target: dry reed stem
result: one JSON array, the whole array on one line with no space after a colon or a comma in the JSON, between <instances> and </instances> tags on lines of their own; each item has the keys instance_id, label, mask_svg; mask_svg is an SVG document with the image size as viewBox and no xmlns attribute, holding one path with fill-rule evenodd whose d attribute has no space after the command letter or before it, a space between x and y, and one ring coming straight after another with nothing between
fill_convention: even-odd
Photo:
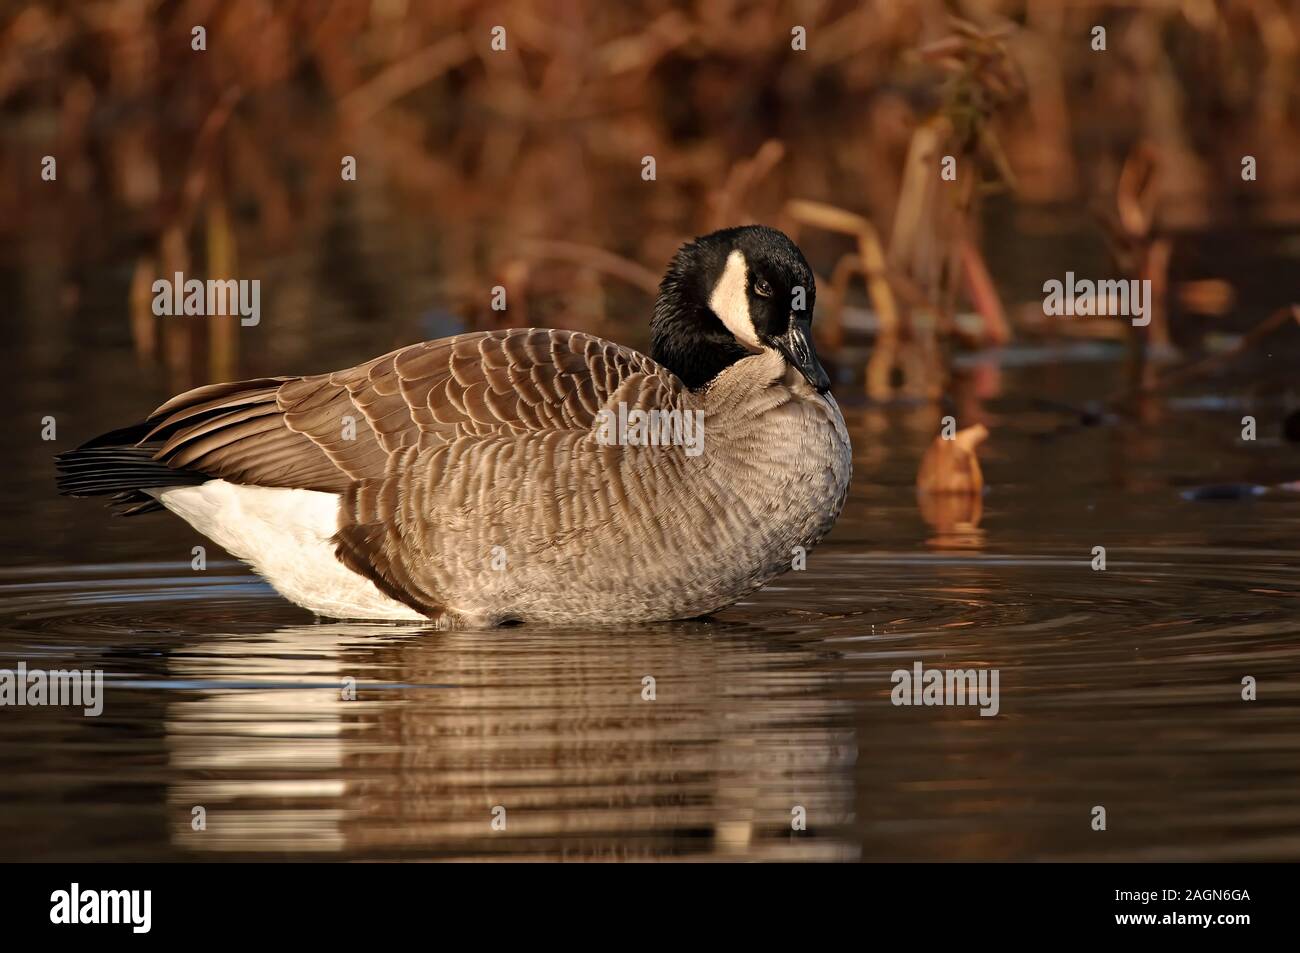
<instances>
[{"instance_id":1,"label":"dry reed stem","mask_svg":"<svg viewBox=\"0 0 1300 953\"><path fill-rule=\"evenodd\" d=\"M825 203L794 198L785 204L785 213L802 224L856 237L858 245L858 255L866 281L866 288L879 322L879 334L866 369L866 392L873 400L888 400L892 389L889 378L897 354L900 328L898 308L888 280L888 267L878 233L869 221L861 216Z\"/></svg>"},{"instance_id":2,"label":"dry reed stem","mask_svg":"<svg viewBox=\"0 0 1300 953\"><path fill-rule=\"evenodd\" d=\"M534 260L556 260L574 263L617 278L653 296L658 292L660 277L657 273L633 261L603 249L575 242L545 239L525 239L518 244L520 253Z\"/></svg>"},{"instance_id":3,"label":"dry reed stem","mask_svg":"<svg viewBox=\"0 0 1300 953\"><path fill-rule=\"evenodd\" d=\"M1293 322L1300 326L1300 303L1281 307L1246 333L1235 347L1223 353L1210 356L1187 366L1171 370L1160 377L1159 384L1165 388L1170 388L1218 370L1243 356L1268 336Z\"/></svg>"}]
</instances>

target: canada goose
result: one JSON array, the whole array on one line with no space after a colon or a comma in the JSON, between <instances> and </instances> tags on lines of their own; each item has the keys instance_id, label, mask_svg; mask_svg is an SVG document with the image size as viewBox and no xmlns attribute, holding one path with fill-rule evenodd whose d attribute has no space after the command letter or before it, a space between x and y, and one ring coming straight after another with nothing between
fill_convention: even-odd
<instances>
[{"instance_id":1,"label":"canada goose","mask_svg":"<svg viewBox=\"0 0 1300 953\"><path fill-rule=\"evenodd\" d=\"M250 565L287 599L320 615L346 619L431 620L444 627L527 622L617 623L699 617L732 604L785 570L829 531L842 507L850 478L850 442L810 336L815 280L801 252L785 235L769 227L747 226L715 232L682 246L668 267L653 311L651 357L582 332L523 328L478 332L412 345L345 370L315 376L266 378L200 387L169 400L142 422L104 435L58 457L60 492L75 496L105 495L125 515L165 508Z\"/></svg>"}]
</instances>

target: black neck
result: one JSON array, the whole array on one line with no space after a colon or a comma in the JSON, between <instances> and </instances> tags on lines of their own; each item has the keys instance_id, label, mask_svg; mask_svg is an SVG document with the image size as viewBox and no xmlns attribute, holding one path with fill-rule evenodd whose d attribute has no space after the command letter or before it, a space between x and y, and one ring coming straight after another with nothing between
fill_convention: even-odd
<instances>
[{"instance_id":1,"label":"black neck","mask_svg":"<svg viewBox=\"0 0 1300 953\"><path fill-rule=\"evenodd\" d=\"M720 372L749 354L705 303L708 291L707 271L686 268L680 253L661 283L651 326L651 358L676 374L689 389L696 390L713 380Z\"/></svg>"}]
</instances>

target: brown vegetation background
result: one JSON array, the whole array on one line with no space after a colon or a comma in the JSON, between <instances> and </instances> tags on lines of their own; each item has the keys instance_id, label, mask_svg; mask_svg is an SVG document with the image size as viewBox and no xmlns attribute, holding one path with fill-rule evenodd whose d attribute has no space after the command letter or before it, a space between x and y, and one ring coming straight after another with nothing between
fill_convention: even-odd
<instances>
[{"instance_id":1,"label":"brown vegetation background","mask_svg":"<svg viewBox=\"0 0 1300 953\"><path fill-rule=\"evenodd\" d=\"M75 334L88 295L131 339L142 366L163 368L175 385L251 373L261 354L305 354L304 339L362 314L379 350L440 331L505 324L581 327L641 347L658 275L681 240L717 227L757 220L785 229L803 246L818 273L818 341L849 395L935 399L953 382L953 355L1042 338L1100 337L1125 342L1128 387L1146 391L1239 363L1259 341L1293 337L1300 218L1300 5L1283 0L751 2L424 2L401 0L8 2L0 30L0 263L18 287L5 321L34 321L37 300L58 303L28 334ZM263 278L263 325L256 338L231 320L154 318L148 284L179 270L189 277ZM1151 278L1157 297L1157 319L1143 331L1114 319L1045 319L1040 284L1071 269L1088 278ZM494 285L508 289L508 311L489 309ZM57 181L40 180L44 155L58 158ZM357 181L340 178L342 156L356 156ZM1258 179L1242 180L1243 156L1256 158ZM941 180L940 160L954 157L957 180ZM193 26L206 28L206 50L192 50ZM643 157L654 156L656 179L642 179ZM1096 26L1106 28L1106 50L1093 49ZM806 33L806 50L791 48L796 26ZM507 50L491 48L500 25Z\"/></svg>"}]
</instances>

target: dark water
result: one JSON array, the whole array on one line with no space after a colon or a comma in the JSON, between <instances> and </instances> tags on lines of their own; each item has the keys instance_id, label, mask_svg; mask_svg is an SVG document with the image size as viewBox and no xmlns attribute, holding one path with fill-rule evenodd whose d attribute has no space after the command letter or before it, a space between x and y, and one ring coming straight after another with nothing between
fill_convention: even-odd
<instances>
[{"instance_id":1,"label":"dark water","mask_svg":"<svg viewBox=\"0 0 1300 953\"><path fill-rule=\"evenodd\" d=\"M3 437L15 467L3 525L6 568L0 569L0 667L103 669L107 696L100 718L66 708L0 708L0 857L74 860L264 858L1180 859L1300 859L1300 494L1277 490L1250 500L1190 502L1181 493L1196 485L1300 480L1300 451L1278 438L1279 406L1260 403L1261 440L1239 441L1241 407L1220 400L1166 403L1148 422L1076 427L1069 413L1022 398L989 402L992 437L982 453L989 487L978 528L949 534L923 521L912 489L918 459L938 424L933 408L848 409L856 460L852 496L831 538L796 572L712 621L623 628L439 633L401 626L315 623L236 564L214 557L204 572L190 569L190 547L202 541L167 514L115 521L93 503L53 497L46 445L32 438L43 404L66 409L67 444L153 405L149 384L124 376L115 387L87 379L26 391L24 424ZM1000 713L982 718L975 707L897 707L890 702L892 671L924 666L999 670ZM1119 378L1113 363L1010 371L1008 392L1067 401ZM1258 701L1241 700L1243 677L1257 679ZM1107 569L1092 570L1092 547L1106 547ZM1106 808L1107 830L1092 830L1093 807ZM191 828L194 807L206 809L206 831ZM806 831L791 830L794 809L806 811ZM644 677L655 678L655 700L642 699ZM356 679L356 700L342 698L345 679ZM505 830L492 829L496 807L505 808Z\"/></svg>"}]
</instances>

